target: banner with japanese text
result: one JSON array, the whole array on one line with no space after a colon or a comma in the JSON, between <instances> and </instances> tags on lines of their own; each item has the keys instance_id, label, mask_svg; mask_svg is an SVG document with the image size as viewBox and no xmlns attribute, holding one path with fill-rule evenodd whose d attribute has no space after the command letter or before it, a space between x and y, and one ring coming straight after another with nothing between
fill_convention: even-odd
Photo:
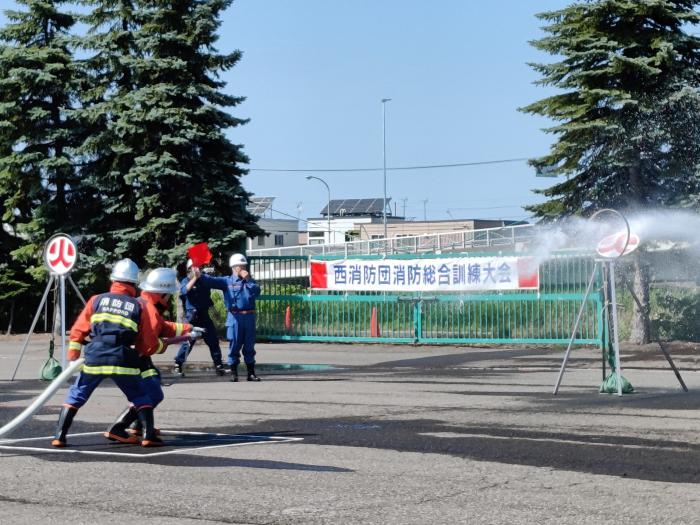
<instances>
[{"instance_id":1,"label":"banner with japanese text","mask_svg":"<svg viewBox=\"0 0 700 525\"><path fill-rule=\"evenodd\" d=\"M424 259L397 259L369 260L351 259L327 261L311 261L311 288L316 289L351 291L434 292L443 291L467 292L471 291L539 289L539 266L533 257L495 257L472 257Z\"/></svg>"}]
</instances>

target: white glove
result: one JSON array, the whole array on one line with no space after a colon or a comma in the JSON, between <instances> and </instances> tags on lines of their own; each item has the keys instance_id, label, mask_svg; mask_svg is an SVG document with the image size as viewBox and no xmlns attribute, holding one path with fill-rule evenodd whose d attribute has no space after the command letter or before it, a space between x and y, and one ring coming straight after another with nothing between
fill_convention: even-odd
<instances>
[{"instance_id":1,"label":"white glove","mask_svg":"<svg viewBox=\"0 0 700 525\"><path fill-rule=\"evenodd\" d=\"M206 329L201 327L193 327L189 333L190 340L194 342L198 339L202 338L204 334L206 331Z\"/></svg>"}]
</instances>

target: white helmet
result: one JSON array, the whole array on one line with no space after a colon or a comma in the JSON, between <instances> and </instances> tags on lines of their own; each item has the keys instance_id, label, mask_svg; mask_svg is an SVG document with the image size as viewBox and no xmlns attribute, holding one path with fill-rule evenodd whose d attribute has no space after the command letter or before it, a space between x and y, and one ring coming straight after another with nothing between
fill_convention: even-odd
<instances>
[{"instance_id":1,"label":"white helmet","mask_svg":"<svg viewBox=\"0 0 700 525\"><path fill-rule=\"evenodd\" d=\"M110 279L112 281L126 282L136 284L139 282L139 268L130 258L126 258L116 262L113 266Z\"/></svg>"},{"instance_id":2,"label":"white helmet","mask_svg":"<svg viewBox=\"0 0 700 525\"><path fill-rule=\"evenodd\" d=\"M247 261L244 255L240 254L241 253L236 253L231 256L229 262L229 267L237 266L242 265L247 265Z\"/></svg>"},{"instance_id":3,"label":"white helmet","mask_svg":"<svg viewBox=\"0 0 700 525\"><path fill-rule=\"evenodd\" d=\"M188 259L186 265L186 269L188 270L193 266L193 262L192 259Z\"/></svg>"},{"instance_id":4,"label":"white helmet","mask_svg":"<svg viewBox=\"0 0 700 525\"><path fill-rule=\"evenodd\" d=\"M143 291L166 294L172 294L176 292L178 288L177 276L175 270L168 268L157 268L151 271L150 271L146 278L138 287Z\"/></svg>"}]
</instances>

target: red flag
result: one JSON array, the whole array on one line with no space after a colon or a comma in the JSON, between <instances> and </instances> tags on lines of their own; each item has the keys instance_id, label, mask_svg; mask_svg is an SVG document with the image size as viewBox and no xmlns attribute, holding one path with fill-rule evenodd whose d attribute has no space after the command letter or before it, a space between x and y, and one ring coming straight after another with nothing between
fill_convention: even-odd
<instances>
[{"instance_id":1,"label":"red flag","mask_svg":"<svg viewBox=\"0 0 700 525\"><path fill-rule=\"evenodd\" d=\"M206 242L193 245L187 250L188 256L193 262L193 266L200 267L204 266L210 262L213 256L211 252L209 251L208 244Z\"/></svg>"}]
</instances>

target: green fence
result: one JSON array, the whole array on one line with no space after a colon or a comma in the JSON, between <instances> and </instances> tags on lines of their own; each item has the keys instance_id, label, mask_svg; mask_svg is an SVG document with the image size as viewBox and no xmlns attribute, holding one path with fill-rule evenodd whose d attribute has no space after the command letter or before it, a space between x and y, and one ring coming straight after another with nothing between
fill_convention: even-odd
<instances>
[{"instance_id":1,"label":"green fence","mask_svg":"<svg viewBox=\"0 0 700 525\"><path fill-rule=\"evenodd\" d=\"M406 294L314 291L309 288L308 258L304 256L278 256L250 257L251 271L263 289L257 307L257 333L261 340L419 343L494 343L567 344L594 265L593 259L561 254L540 265L540 291L520 291L477 293ZM603 334L602 298L596 290L587 300L583 316L575 338L577 344L601 345ZM378 330L371 330L374 315ZM422 258L438 258L442 255L430 254ZM396 258L421 258L414 255Z\"/></svg>"}]
</instances>

